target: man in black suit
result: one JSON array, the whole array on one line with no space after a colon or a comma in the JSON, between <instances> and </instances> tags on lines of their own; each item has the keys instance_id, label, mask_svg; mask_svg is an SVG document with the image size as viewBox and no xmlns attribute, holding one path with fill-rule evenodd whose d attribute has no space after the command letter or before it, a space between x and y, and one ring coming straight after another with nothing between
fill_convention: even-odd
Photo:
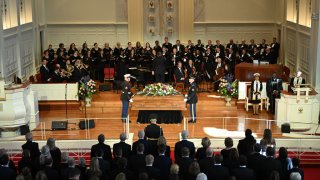
<instances>
[{"instance_id":1,"label":"man in black suit","mask_svg":"<svg viewBox=\"0 0 320 180\"><path fill-rule=\"evenodd\" d=\"M120 167L118 167L118 162L122 157L122 148L120 147L116 147L116 149L113 149L113 153L114 157L111 161L111 169L112 171Z\"/></svg>"},{"instance_id":2,"label":"man in black suit","mask_svg":"<svg viewBox=\"0 0 320 180\"><path fill-rule=\"evenodd\" d=\"M73 173L75 173L75 171L79 171L80 174L80 170L76 168L75 167L75 161L73 157L69 157L68 160L68 167L62 168L60 171L60 175L62 180L68 180L69 178L72 174Z\"/></svg>"},{"instance_id":3,"label":"man in black suit","mask_svg":"<svg viewBox=\"0 0 320 180\"><path fill-rule=\"evenodd\" d=\"M105 138L104 134L100 134L98 137L98 141L99 143L92 146L91 149L91 158L94 157L96 157L96 152L100 149L102 150L103 154L103 159L107 161L111 162L112 158L111 149L109 145L104 144L105 140Z\"/></svg>"},{"instance_id":4,"label":"man in black suit","mask_svg":"<svg viewBox=\"0 0 320 180\"><path fill-rule=\"evenodd\" d=\"M206 149L206 158L200 160L199 163L200 168L201 172L205 173L207 176L211 170L212 172L212 167L213 169L215 162L214 164L213 153L213 149L209 147L209 148Z\"/></svg>"},{"instance_id":5,"label":"man in black suit","mask_svg":"<svg viewBox=\"0 0 320 180\"><path fill-rule=\"evenodd\" d=\"M132 154L128 162L129 162L129 169L133 171L135 177L138 178L139 172L140 169L144 167L145 167L145 159L146 155L144 153L144 144L140 143L139 142L136 146L136 154Z\"/></svg>"},{"instance_id":6,"label":"man in black suit","mask_svg":"<svg viewBox=\"0 0 320 180\"><path fill-rule=\"evenodd\" d=\"M236 44L234 43L233 39L230 39L229 43L227 44L226 49L231 49L229 48L233 49L233 52L237 52L238 49Z\"/></svg>"},{"instance_id":7,"label":"man in black suit","mask_svg":"<svg viewBox=\"0 0 320 180\"><path fill-rule=\"evenodd\" d=\"M48 179L49 180L55 180L60 179L60 175L59 172L52 167L53 161L53 159L49 156L48 155L45 159L45 168L44 166L43 170L45 173Z\"/></svg>"},{"instance_id":8,"label":"man in black suit","mask_svg":"<svg viewBox=\"0 0 320 180\"><path fill-rule=\"evenodd\" d=\"M102 172L102 179L109 179L111 175L111 163L103 159L103 154L104 156L102 149L98 149L96 152L96 156L99 162L100 169Z\"/></svg>"},{"instance_id":9,"label":"man in black suit","mask_svg":"<svg viewBox=\"0 0 320 180\"><path fill-rule=\"evenodd\" d=\"M166 59L161 54L161 52L157 52L157 56L153 61L153 68L152 75L156 76L155 77L155 81L158 82L164 83L165 81L165 76L166 68L165 63L166 65Z\"/></svg>"},{"instance_id":10,"label":"man in black suit","mask_svg":"<svg viewBox=\"0 0 320 180\"><path fill-rule=\"evenodd\" d=\"M153 179L158 180L160 179L160 169L153 167L154 159L154 157L150 154L148 155L147 155L145 159L146 163L146 166L144 168L140 169L140 173L144 172L148 174L149 178L149 179Z\"/></svg>"},{"instance_id":11,"label":"man in black suit","mask_svg":"<svg viewBox=\"0 0 320 180\"><path fill-rule=\"evenodd\" d=\"M277 62L277 60L274 55L271 51L269 47L268 46L265 50L264 59L262 60L269 62L269 64L276 64Z\"/></svg>"},{"instance_id":12,"label":"man in black suit","mask_svg":"<svg viewBox=\"0 0 320 180\"><path fill-rule=\"evenodd\" d=\"M184 71L182 67L182 62L178 62L178 65L175 69L174 73L176 82L178 83L185 82L185 78L184 78L185 76Z\"/></svg>"},{"instance_id":13,"label":"man in black suit","mask_svg":"<svg viewBox=\"0 0 320 180\"><path fill-rule=\"evenodd\" d=\"M256 179L261 179L261 170L262 172L261 165L263 161L264 161L266 157L260 154L261 149L261 145L258 143L257 142L254 146L254 152L247 157L247 167L253 169Z\"/></svg>"},{"instance_id":14,"label":"man in black suit","mask_svg":"<svg viewBox=\"0 0 320 180\"><path fill-rule=\"evenodd\" d=\"M214 48L215 50L213 43L212 45L212 40L208 40L208 43L205 47L206 51L209 49L210 54L213 54L214 52Z\"/></svg>"},{"instance_id":15,"label":"man in black suit","mask_svg":"<svg viewBox=\"0 0 320 180\"><path fill-rule=\"evenodd\" d=\"M55 68L55 70L52 76L51 81L54 83L60 83L64 80L63 79L60 72L60 65L57 65Z\"/></svg>"},{"instance_id":16,"label":"man in black suit","mask_svg":"<svg viewBox=\"0 0 320 180\"><path fill-rule=\"evenodd\" d=\"M145 132L142 130L141 129L138 133L138 137L139 139L132 144L132 152L133 156L135 154L137 154L137 148L139 144L143 144L144 145L144 149L143 154L147 155L149 153L148 148L148 143L145 139Z\"/></svg>"},{"instance_id":17,"label":"man in black suit","mask_svg":"<svg viewBox=\"0 0 320 180\"><path fill-rule=\"evenodd\" d=\"M127 159L125 158L120 158L118 161L118 168L114 170L113 170L111 174L112 174L110 179L116 179L117 175L121 173L125 174L125 179L128 180L132 180L136 179L134 177L134 173L130 170L127 168Z\"/></svg>"},{"instance_id":18,"label":"man in black suit","mask_svg":"<svg viewBox=\"0 0 320 180\"><path fill-rule=\"evenodd\" d=\"M169 41L167 36L166 38L165 36L164 41L166 41L162 44L162 48L165 47L171 55L172 52L172 48L173 50L172 45Z\"/></svg>"},{"instance_id":19,"label":"man in black suit","mask_svg":"<svg viewBox=\"0 0 320 180\"><path fill-rule=\"evenodd\" d=\"M276 59L279 57L280 44L278 43L276 37L275 38L274 36L273 41L271 44L271 51L274 55Z\"/></svg>"},{"instance_id":20,"label":"man in black suit","mask_svg":"<svg viewBox=\"0 0 320 180\"><path fill-rule=\"evenodd\" d=\"M42 62L42 66L40 68L41 79L41 83L46 83L50 82L51 78L50 77L50 72L48 67L47 66L48 61L45 59L43 59Z\"/></svg>"},{"instance_id":21,"label":"man in black suit","mask_svg":"<svg viewBox=\"0 0 320 180\"><path fill-rule=\"evenodd\" d=\"M120 147L122 150L122 157L125 157L127 160L130 156L131 154L131 145L130 145L126 143L125 142L126 138L127 140L127 135L125 133L121 133L120 136L120 141L119 143L115 143L113 146L113 150L114 149L118 147Z\"/></svg>"},{"instance_id":22,"label":"man in black suit","mask_svg":"<svg viewBox=\"0 0 320 180\"><path fill-rule=\"evenodd\" d=\"M269 112L273 114L275 113L275 102L277 98L280 98L280 94L283 89L282 84L282 79L277 78L277 74L274 72L271 79L268 80L266 85L267 95L269 97L270 107Z\"/></svg>"},{"instance_id":23,"label":"man in black suit","mask_svg":"<svg viewBox=\"0 0 320 180\"><path fill-rule=\"evenodd\" d=\"M280 161L274 158L275 153L275 149L272 147L267 147L266 152L266 159L262 161L261 166L262 172L261 170L261 175L262 179L267 180L269 179L270 175L273 171L277 171L279 173L280 177L283 177L283 174Z\"/></svg>"},{"instance_id":24,"label":"man in black suit","mask_svg":"<svg viewBox=\"0 0 320 180\"><path fill-rule=\"evenodd\" d=\"M243 155L242 154L239 158L239 161L240 167L236 168L232 170L232 174L236 177L237 180L253 180L255 179L254 172L253 170L246 167L247 163L247 157Z\"/></svg>"},{"instance_id":25,"label":"man in black suit","mask_svg":"<svg viewBox=\"0 0 320 180\"><path fill-rule=\"evenodd\" d=\"M160 52L161 54L162 50L162 47L160 45L158 40L156 40L155 43L155 45L153 49L157 52L156 53Z\"/></svg>"},{"instance_id":26,"label":"man in black suit","mask_svg":"<svg viewBox=\"0 0 320 180\"><path fill-rule=\"evenodd\" d=\"M228 179L230 175L228 168L225 167L221 165L223 159L222 155L218 154L217 153L214 157L215 164L213 168L207 175L209 180L213 180L217 179L222 180L228 180Z\"/></svg>"},{"instance_id":27,"label":"man in black suit","mask_svg":"<svg viewBox=\"0 0 320 180\"><path fill-rule=\"evenodd\" d=\"M196 46L195 44L195 49L201 51L199 52L204 53L205 49L204 50L204 45L202 43L200 39L198 39L197 42Z\"/></svg>"},{"instance_id":28,"label":"man in black suit","mask_svg":"<svg viewBox=\"0 0 320 180\"><path fill-rule=\"evenodd\" d=\"M179 171L180 179L187 179L187 178L189 174L189 168L190 164L195 160L189 156L190 154L190 152L188 147L182 147L180 153L181 151L181 156L180 156L175 159L177 164L179 165Z\"/></svg>"},{"instance_id":29,"label":"man in black suit","mask_svg":"<svg viewBox=\"0 0 320 180\"><path fill-rule=\"evenodd\" d=\"M174 46L173 44L173 49L176 49L179 55L180 54L184 51L185 46L184 48L184 45L180 44L180 40L176 40L176 44Z\"/></svg>"},{"instance_id":30,"label":"man in black suit","mask_svg":"<svg viewBox=\"0 0 320 180\"><path fill-rule=\"evenodd\" d=\"M170 168L172 164L172 160L168 157L165 156L166 149L166 145L163 145L163 144L158 147L159 156L156 157L153 166L156 168L160 169L160 179L163 180L167 180L170 173Z\"/></svg>"},{"instance_id":31,"label":"man in black suit","mask_svg":"<svg viewBox=\"0 0 320 180\"><path fill-rule=\"evenodd\" d=\"M239 154L239 155L243 155L247 156L251 154L253 151L253 147L255 143L256 145L256 141L255 139L252 135L252 130L250 129L246 129L245 134L245 138L241 140L240 139L237 147Z\"/></svg>"},{"instance_id":32,"label":"man in black suit","mask_svg":"<svg viewBox=\"0 0 320 180\"><path fill-rule=\"evenodd\" d=\"M225 48L220 42L220 40L216 40L216 44L214 45L214 49L215 49L219 48L223 53L225 49Z\"/></svg>"},{"instance_id":33,"label":"man in black suit","mask_svg":"<svg viewBox=\"0 0 320 180\"><path fill-rule=\"evenodd\" d=\"M1 179L10 180L15 180L16 178L16 172L11 168L10 168L8 164L9 164L9 158L8 154L3 154L0 158L0 171Z\"/></svg>"},{"instance_id":34,"label":"man in black suit","mask_svg":"<svg viewBox=\"0 0 320 180\"><path fill-rule=\"evenodd\" d=\"M175 148L174 153L175 159L181 158L182 156L182 149L185 147L187 147L189 152L188 157L189 155L191 159L194 159L195 153L195 147L193 142L187 140L188 136L188 134L189 134L187 130L183 130L181 133L182 140L178 142L175 144Z\"/></svg>"},{"instance_id":35,"label":"man in black suit","mask_svg":"<svg viewBox=\"0 0 320 180\"><path fill-rule=\"evenodd\" d=\"M26 142L27 141L26 143L22 145L22 149L25 150L29 150L30 152L30 157L33 161L38 159L40 155L40 153L38 143L34 142L33 143L33 139L32 132L31 134L30 132L25 135Z\"/></svg>"},{"instance_id":36,"label":"man in black suit","mask_svg":"<svg viewBox=\"0 0 320 180\"><path fill-rule=\"evenodd\" d=\"M161 127L156 124L157 122L157 115L155 114L151 114L149 118L150 118L150 120L151 124L146 127L145 130L145 138L147 139L149 151L149 154L156 156L158 155L157 146L158 138L161 136L163 136L163 131Z\"/></svg>"},{"instance_id":37,"label":"man in black suit","mask_svg":"<svg viewBox=\"0 0 320 180\"><path fill-rule=\"evenodd\" d=\"M248 50L248 45L247 45L245 40L243 40L242 39L241 44L238 45L238 49L239 55L241 53L244 48L247 52Z\"/></svg>"}]
</instances>

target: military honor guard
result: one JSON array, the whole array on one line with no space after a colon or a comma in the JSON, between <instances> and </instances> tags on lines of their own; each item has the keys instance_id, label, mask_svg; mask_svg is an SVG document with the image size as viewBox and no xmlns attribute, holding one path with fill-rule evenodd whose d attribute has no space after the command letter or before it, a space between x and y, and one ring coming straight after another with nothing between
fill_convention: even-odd
<instances>
[{"instance_id":1,"label":"military honor guard","mask_svg":"<svg viewBox=\"0 0 320 180\"><path fill-rule=\"evenodd\" d=\"M157 147L158 138L161 136L163 136L163 132L162 128L158 125L157 124L157 116L156 114L152 114L149 116L150 122L151 124L146 127L145 128L145 139L146 139L148 143L149 153L156 157L158 156L158 151Z\"/></svg>"},{"instance_id":2,"label":"military honor guard","mask_svg":"<svg viewBox=\"0 0 320 180\"><path fill-rule=\"evenodd\" d=\"M190 86L188 92L188 93L185 97L185 99L186 103L190 104L190 114L191 120L187 121L190 123L196 123L196 103L198 102L197 91L197 86L195 82L195 78L194 76L190 76L189 79Z\"/></svg>"},{"instance_id":3,"label":"military honor guard","mask_svg":"<svg viewBox=\"0 0 320 180\"><path fill-rule=\"evenodd\" d=\"M266 85L267 95L269 97L270 107L269 112L273 114L274 112L275 114L275 100L276 98L280 98L280 94L283 89L282 84L282 79L277 78L277 77L276 73L273 73L272 78L269 80L268 80Z\"/></svg>"},{"instance_id":4,"label":"military honor guard","mask_svg":"<svg viewBox=\"0 0 320 180\"><path fill-rule=\"evenodd\" d=\"M262 83L259 79L260 75L259 73L254 73L254 77L255 79L251 84L251 99L250 101L253 105L253 111L254 111L253 115L258 115L259 107L260 102L261 104L261 93L263 88Z\"/></svg>"},{"instance_id":5,"label":"military honor guard","mask_svg":"<svg viewBox=\"0 0 320 180\"><path fill-rule=\"evenodd\" d=\"M122 82L121 87L121 96L120 98L122 102L122 111L121 118L123 123L125 123L125 121L128 116L128 114L129 102L133 102L132 98L133 96L133 95L130 89L130 74L125 74L124 77L124 82Z\"/></svg>"}]
</instances>

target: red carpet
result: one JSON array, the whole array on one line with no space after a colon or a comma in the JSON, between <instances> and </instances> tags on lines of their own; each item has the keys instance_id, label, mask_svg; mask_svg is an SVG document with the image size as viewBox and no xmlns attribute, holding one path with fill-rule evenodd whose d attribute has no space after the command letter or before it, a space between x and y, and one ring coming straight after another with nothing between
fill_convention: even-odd
<instances>
[{"instance_id":1,"label":"red carpet","mask_svg":"<svg viewBox=\"0 0 320 180\"><path fill-rule=\"evenodd\" d=\"M319 180L320 178L320 168L303 168L304 172L305 180Z\"/></svg>"}]
</instances>

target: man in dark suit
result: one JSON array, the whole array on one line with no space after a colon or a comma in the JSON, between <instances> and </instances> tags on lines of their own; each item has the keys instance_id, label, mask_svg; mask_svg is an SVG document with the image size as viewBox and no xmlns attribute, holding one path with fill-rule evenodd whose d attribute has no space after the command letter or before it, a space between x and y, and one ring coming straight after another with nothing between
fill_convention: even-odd
<instances>
[{"instance_id":1,"label":"man in dark suit","mask_svg":"<svg viewBox=\"0 0 320 180\"><path fill-rule=\"evenodd\" d=\"M154 157L150 154L148 155L147 155L145 159L146 163L146 166L144 168L140 169L140 173L144 172L148 174L149 178L149 179L153 179L158 180L160 179L160 169L153 167L154 159Z\"/></svg>"},{"instance_id":2,"label":"man in dark suit","mask_svg":"<svg viewBox=\"0 0 320 180\"><path fill-rule=\"evenodd\" d=\"M100 134L98 137L98 141L99 143L92 146L91 149L91 158L94 157L96 157L96 152L100 149L102 150L103 154L103 159L107 161L111 162L112 158L111 149L109 145L104 144L105 140L105 138L104 134Z\"/></svg>"},{"instance_id":3,"label":"man in dark suit","mask_svg":"<svg viewBox=\"0 0 320 180\"><path fill-rule=\"evenodd\" d=\"M156 76L155 77L155 81L158 82L164 83L165 82L165 78L166 66L165 67L166 60L161 54L161 52L157 52L157 56L153 61L153 68L152 75Z\"/></svg>"},{"instance_id":4,"label":"man in dark suit","mask_svg":"<svg viewBox=\"0 0 320 180\"><path fill-rule=\"evenodd\" d=\"M187 130L183 130L181 133L182 140L178 142L175 144L175 148L174 153L175 159L181 158L182 156L182 149L185 147L187 147L189 152L188 157L189 155L191 159L194 159L195 153L195 147L193 142L187 140L188 136L188 134L189 134Z\"/></svg>"},{"instance_id":5,"label":"man in dark suit","mask_svg":"<svg viewBox=\"0 0 320 180\"><path fill-rule=\"evenodd\" d=\"M262 60L269 62L269 64L276 64L277 62L277 60L272 52L271 52L269 47L268 46L265 50L264 59Z\"/></svg>"},{"instance_id":6,"label":"man in dark suit","mask_svg":"<svg viewBox=\"0 0 320 180\"><path fill-rule=\"evenodd\" d=\"M136 150L137 152L136 154L132 154L128 162L129 166L129 169L133 171L135 177L138 178L139 172L140 169L144 167L145 167L145 159L146 155L144 153L144 144L140 143L139 142L136 146Z\"/></svg>"},{"instance_id":7,"label":"man in dark suit","mask_svg":"<svg viewBox=\"0 0 320 180\"><path fill-rule=\"evenodd\" d=\"M276 59L279 57L280 44L278 43L276 37L275 38L274 36L273 41L271 44L271 51L274 55Z\"/></svg>"},{"instance_id":8,"label":"man in dark suit","mask_svg":"<svg viewBox=\"0 0 320 180\"><path fill-rule=\"evenodd\" d=\"M107 161L103 159L103 154L104 156L102 149L98 149L96 152L96 156L99 162L100 169L102 172L102 179L109 179L111 175L111 166L110 162Z\"/></svg>"},{"instance_id":9,"label":"man in dark suit","mask_svg":"<svg viewBox=\"0 0 320 180\"><path fill-rule=\"evenodd\" d=\"M239 161L240 167L236 168L232 170L232 174L236 177L237 180L255 180L254 172L253 170L246 167L247 163L247 159L246 156L242 155L239 157Z\"/></svg>"},{"instance_id":10,"label":"man in dark suit","mask_svg":"<svg viewBox=\"0 0 320 180\"><path fill-rule=\"evenodd\" d=\"M188 171L189 173L189 168L190 164L194 161L193 158L190 157L190 152L188 147L182 147L180 153L181 151L181 156L178 157L174 160L176 160L176 164L180 165L179 166L179 174L181 179L187 179L187 178L189 174Z\"/></svg>"},{"instance_id":11,"label":"man in dark suit","mask_svg":"<svg viewBox=\"0 0 320 180\"><path fill-rule=\"evenodd\" d=\"M60 175L59 172L52 167L53 161L51 157L49 156L48 155L45 159L45 168L44 166L43 170L45 173L48 179L49 180L55 180L60 179Z\"/></svg>"},{"instance_id":12,"label":"man in dark suit","mask_svg":"<svg viewBox=\"0 0 320 180\"><path fill-rule=\"evenodd\" d=\"M27 141L26 143L22 145L22 149L25 150L29 150L30 152L30 157L33 161L38 159L40 155L40 153L38 143L34 142L33 143L33 139L32 132L31 134L30 132L25 135L26 142Z\"/></svg>"},{"instance_id":13,"label":"man in dark suit","mask_svg":"<svg viewBox=\"0 0 320 180\"><path fill-rule=\"evenodd\" d=\"M215 49L219 48L223 53L225 49L225 48L220 42L220 40L216 40L216 44L214 45L214 49Z\"/></svg>"},{"instance_id":14,"label":"man in dark suit","mask_svg":"<svg viewBox=\"0 0 320 180\"><path fill-rule=\"evenodd\" d=\"M275 153L275 149L272 147L267 147L266 152L266 158L261 164L261 170L262 168L261 175L262 179L267 180L269 179L270 175L273 171L277 171L279 173L280 177L283 177L283 174L280 161L274 158Z\"/></svg>"},{"instance_id":15,"label":"man in dark suit","mask_svg":"<svg viewBox=\"0 0 320 180\"><path fill-rule=\"evenodd\" d=\"M50 76L50 72L48 67L47 66L48 61L45 59L43 59L42 62L42 64L40 68L41 80L42 83L47 83L51 80Z\"/></svg>"},{"instance_id":16,"label":"man in dark suit","mask_svg":"<svg viewBox=\"0 0 320 180\"><path fill-rule=\"evenodd\" d=\"M253 151L253 147L255 143L256 145L256 141L255 139L252 135L252 130L250 129L246 129L245 134L245 138L241 140L240 139L237 147L239 154L239 155L243 155L247 156L251 154Z\"/></svg>"},{"instance_id":17,"label":"man in dark suit","mask_svg":"<svg viewBox=\"0 0 320 180\"><path fill-rule=\"evenodd\" d=\"M221 165L223 159L222 155L218 154L217 153L214 157L215 164L213 168L207 175L209 180L213 180L217 179L222 180L228 180L230 174L228 168L225 167Z\"/></svg>"},{"instance_id":18,"label":"man in dark suit","mask_svg":"<svg viewBox=\"0 0 320 180\"><path fill-rule=\"evenodd\" d=\"M156 124L157 122L157 115L155 114L151 114L149 118L150 118L150 120L151 124L146 127L145 130L145 138L147 139L149 151L149 154L156 156L158 155L157 146L158 137L163 136L163 131L161 127Z\"/></svg>"},{"instance_id":19,"label":"man in dark suit","mask_svg":"<svg viewBox=\"0 0 320 180\"><path fill-rule=\"evenodd\" d=\"M280 98L280 94L283 89L282 84L282 79L277 78L277 74L274 72L271 79L268 80L266 85L267 95L269 97L270 107L269 112L273 114L275 113L275 102L277 98Z\"/></svg>"},{"instance_id":20,"label":"man in dark suit","mask_svg":"<svg viewBox=\"0 0 320 180\"><path fill-rule=\"evenodd\" d=\"M120 158L118 161L118 168L114 170L113 170L111 174L112 174L110 179L118 179L116 178L118 174L123 173L124 173L126 178L124 179L129 180L133 180L135 179L134 176L133 172L127 168L127 159L125 158Z\"/></svg>"},{"instance_id":21,"label":"man in dark suit","mask_svg":"<svg viewBox=\"0 0 320 180\"><path fill-rule=\"evenodd\" d=\"M11 168L10 168L8 164L9 164L9 158L8 154L3 154L0 158L0 171L1 179L10 180L15 180L16 178L16 172Z\"/></svg>"},{"instance_id":22,"label":"man in dark suit","mask_svg":"<svg viewBox=\"0 0 320 180\"><path fill-rule=\"evenodd\" d=\"M145 139L145 132L142 130L141 129L138 133L138 137L139 139L132 144L132 152L133 156L135 154L137 154L137 148L139 144L143 144L144 145L144 149L143 154L147 155L149 153L148 148L148 143Z\"/></svg>"},{"instance_id":23,"label":"man in dark suit","mask_svg":"<svg viewBox=\"0 0 320 180\"><path fill-rule=\"evenodd\" d=\"M229 43L227 44L226 49L231 49L229 48L233 49L234 52L237 52L238 48L236 44L234 43L233 39L230 39Z\"/></svg>"},{"instance_id":24,"label":"man in dark suit","mask_svg":"<svg viewBox=\"0 0 320 180\"><path fill-rule=\"evenodd\" d=\"M182 67L182 62L178 62L178 65L175 69L174 73L176 82L181 83L181 82L185 82L185 78L184 78L185 76L184 71Z\"/></svg>"},{"instance_id":25,"label":"man in dark suit","mask_svg":"<svg viewBox=\"0 0 320 180\"><path fill-rule=\"evenodd\" d=\"M172 44L169 42L168 37L165 37L164 40L165 41L162 45L162 48L165 47L171 55L172 51Z\"/></svg>"},{"instance_id":26,"label":"man in dark suit","mask_svg":"<svg viewBox=\"0 0 320 180\"><path fill-rule=\"evenodd\" d=\"M122 148L118 146L118 147L115 148L117 149L113 149L113 153L114 157L111 161L111 169L112 171L120 167L118 167L118 162L122 157Z\"/></svg>"},{"instance_id":27,"label":"man in dark suit","mask_svg":"<svg viewBox=\"0 0 320 180\"><path fill-rule=\"evenodd\" d=\"M196 46L195 44L195 49L201 51L199 52L204 53L205 49L203 44L202 43L200 39L198 39L197 42Z\"/></svg>"},{"instance_id":28,"label":"man in dark suit","mask_svg":"<svg viewBox=\"0 0 320 180\"><path fill-rule=\"evenodd\" d=\"M243 40L242 39L241 44L238 45L238 49L239 55L241 53L243 49L247 51L248 51L248 45L247 45L245 40Z\"/></svg>"},{"instance_id":29,"label":"man in dark suit","mask_svg":"<svg viewBox=\"0 0 320 180\"><path fill-rule=\"evenodd\" d=\"M174 46L173 44L173 49L176 49L179 55L180 54L184 51L185 46L184 48L184 45L180 44L180 40L176 40L176 44Z\"/></svg>"},{"instance_id":30,"label":"man in dark suit","mask_svg":"<svg viewBox=\"0 0 320 180\"><path fill-rule=\"evenodd\" d=\"M168 157L165 156L166 147L167 146L162 144L158 148L159 156L156 157L153 166L156 168L160 169L160 179L163 180L167 180L170 173L170 168L172 164L172 160Z\"/></svg>"},{"instance_id":31,"label":"man in dark suit","mask_svg":"<svg viewBox=\"0 0 320 180\"><path fill-rule=\"evenodd\" d=\"M214 52L214 48L215 50L213 43L212 45L212 40L208 40L208 43L205 47L206 51L209 49L210 54L213 54Z\"/></svg>"},{"instance_id":32,"label":"man in dark suit","mask_svg":"<svg viewBox=\"0 0 320 180\"><path fill-rule=\"evenodd\" d=\"M258 143L257 142L254 146L254 152L247 157L247 167L253 169L256 179L261 179L261 170L262 172L261 165L263 161L264 161L266 157L260 154L261 149L261 145Z\"/></svg>"},{"instance_id":33,"label":"man in dark suit","mask_svg":"<svg viewBox=\"0 0 320 180\"><path fill-rule=\"evenodd\" d=\"M51 79L52 82L55 83L60 83L64 80L63 79L61 75L60 70L60 65L58 65L59 67L56 67Z\"/></svg>"},{"instance_id":34,"label":"man in dark suit","mask_svg":"<svg viewBox=\"0 0 320 180\"><path fill-rule=\"evenodd\" d=\"M200 160L199 163L200 168L201 172L206 173L204 174L209 174L210 171L212 171L212 167L213 169L215 163L214 162L213 156L213 152L212 148L208 147L210 148L207 148L206 153L206 158Z\"/></svg>"},{"instance_id":35,"label":"man in dark suit","mask_svg":"<svg viewBox=\"0 0 320 180\"><path fill-rule=\"evenodd\" d=\"M119 143L115 143L113 146L113 149L120 147L122 150L122 157L124 157L128 159L130 157L131 153L131 145L130 145L126 143L125 142L126 138L127 140L127 135L125 133L121 133L120 136L120 141Z\"/></svg>"}]
</instances>

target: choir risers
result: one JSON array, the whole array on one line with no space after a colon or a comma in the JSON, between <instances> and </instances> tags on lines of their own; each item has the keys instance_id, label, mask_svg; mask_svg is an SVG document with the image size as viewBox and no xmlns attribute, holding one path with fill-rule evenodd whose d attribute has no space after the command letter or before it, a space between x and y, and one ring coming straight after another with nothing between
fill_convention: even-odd
<instances>
[{"instance_id":1,"label":"choir risers","mask_svg":"<svg viewBox=\"0 0 320 180\"><path fill-rule=\"evenodd\" d=\"M276 99L276 110L275 115L277 122L277 126L281 128L281 124L286 123L290 123L291 129L294 130L307 130L313 128L318 124L319 118L319 102L317 99L317 94L310 92L309 96L302 95L297 100L297 95L288 93L284 91L281 95L281 99Z\"/></svg>"},{"instance_id":2,"label":"choir risers","mask_svg":"<svg viewBox=\"0 0 320 180\"><path fill-rule=\"evenodd\" d=\"M15 135L13 134L19 135L19 127L23 125L29 125L30 129L35 129L39 122L39 113L38 106L37 93L32 90L30 84L24 84L22 85L14 85L9 87L5 89L5 98L0 101L0 106L3 108L0 108L0 128L5 130L3 131L8 133L2 133L2 135L6 134ZM7 132L14 132L10 133Z\"/></svg>"}]
</instances>

